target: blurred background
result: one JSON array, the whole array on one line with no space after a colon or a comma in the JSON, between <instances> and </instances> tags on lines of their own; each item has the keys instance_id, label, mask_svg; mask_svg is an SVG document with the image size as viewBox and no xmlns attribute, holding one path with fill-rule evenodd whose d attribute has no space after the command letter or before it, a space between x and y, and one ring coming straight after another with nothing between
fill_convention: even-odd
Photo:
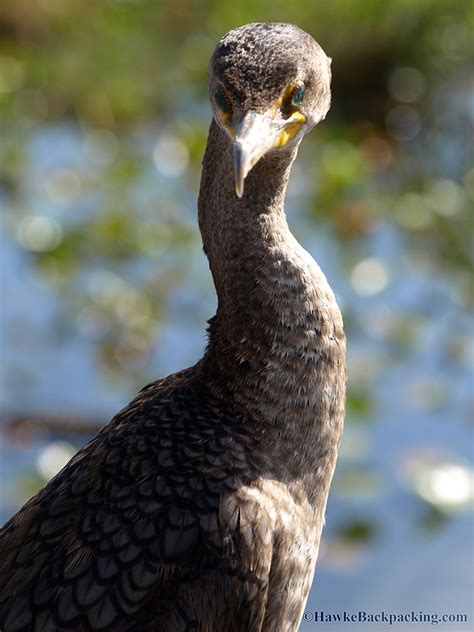
<instances>
[{"instance_id":1,"label":"blurred background","mask_svg":"<svg viewBox=\"0 0 474 632\"><path fill-rule=\"evenodd\" d=\"M207 62L218 39L228 30L250 21L289 21L311 33L333 59L333 105L327 119L303 143L289 185L287 209L293 232L325 270L343 310L348 338L349 384L346 431L329 504L320 561L307 610L465 613L469 623L440 625L445 630L469 630L473 624L473 447L473 286L470 282L474 169L472 160L474 3L467 1L380 0L284 1L3 0L0 7L0 204L2 208L2 379L0 441L1 523L14 512L66 462L79 447L147 382L197 361L205 343L205 322L215 311L215 297L195 218L201 161L210 117L206 82ZM301 629L344 630L350 625L309 622ZM399 629L432 629L432 625L411 625Z\"/></svg>"}]
</instances>

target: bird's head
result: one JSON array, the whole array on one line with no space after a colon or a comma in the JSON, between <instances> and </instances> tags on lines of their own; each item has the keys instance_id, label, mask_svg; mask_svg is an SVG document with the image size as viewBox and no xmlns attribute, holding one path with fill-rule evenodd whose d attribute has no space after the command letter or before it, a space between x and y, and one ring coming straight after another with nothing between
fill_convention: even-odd
<instances>
[{"instance_id":1,"label":"bird's head","mask_svg":"<svg viewBox=\"0 0 474 632\"><path fill-rule=\"evenodd\" d=\"M331 61L311 36L294 25L274 23L253 23L233 30L226 34L218 44L211 59L209 74L210 99L216 123L229 135L233 143L233 152L236 195L242 197L245 178L254 165L268 152L287 150L299 142L304 134L325 118L330 106Z\"/></svg>"}]
</instances>

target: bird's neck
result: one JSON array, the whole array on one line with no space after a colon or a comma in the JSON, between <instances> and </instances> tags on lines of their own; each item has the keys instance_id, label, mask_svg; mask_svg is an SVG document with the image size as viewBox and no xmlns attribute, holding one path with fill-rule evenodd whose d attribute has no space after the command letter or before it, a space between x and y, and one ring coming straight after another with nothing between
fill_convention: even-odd
<instances>
[{"instance_id":1,"label":"bird's neck","mask_svg":"<svg viewBox=\"0 0 474 632\"><path fill-rule=\"evenodd\" d=\"M322 272L314 261L295 240L288 227L284 211L284 197L290 169L296 154L296 148L271 153L260 160L246 178L244 195L240 200L235 196L232 162L232 145L226 134L213 121L204 160L199 203L199 220L205 251L208 257L218 297L218 311L211 322L209 344L203 362L209 382L221 393L231 398L253 415L264 417L288 429L294 419L296 424L314 423L315 413L320 413L322 420L329 420L331 406L336 407L338 418L342 415L343 385L340 377L344 372L344 340L341 317L332 293Z\"/></svg>"},{"instance_id":2,"label":"bird's neck","mask_svg":"<svg viewBox=\"0 0 474 632\"><path fill-rule=\"evenodd\" d=\"M218 298L218 319L245 319L245 311L251 306L247 302L255 292L259 269L263 269L278 247L283 245L291 234L287 224L284 209L284 198L289 175L297 149L272 153L263 157L250 172L245 181L245 190L242 200L236 196L234 185L232 144L227 135L212 121L204 159L199 200L199 223L205 252L208 258Z\"/></svg>"}]
</instances>

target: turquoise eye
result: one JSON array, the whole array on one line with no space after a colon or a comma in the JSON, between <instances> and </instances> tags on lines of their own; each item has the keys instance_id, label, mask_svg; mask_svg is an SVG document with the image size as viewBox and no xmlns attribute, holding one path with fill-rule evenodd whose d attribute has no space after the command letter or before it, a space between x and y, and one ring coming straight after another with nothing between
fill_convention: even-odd
<instances>
[{"instance_id":1,"label":"turquoise eye","mask_svg":"<svg viewBox=\"0 0 474 632\"><path fill-rule=\"evenodd\" d=\"M300 86L293 92L291 100L291 105L294 107L299 107L301 104L303 100L305 91L305 87L304 86Z\"/></svg>"},{"instance_id":2,"label":"turquoise eye","mask_svg":"<svg viewBox=\"0 0 474 632\"><path fill-rule=\"evenodd\" d=\"M229 112L232 110L232 106L231 102L229 98L222 88L217 88L214 93L215 102L220 109L224 112Z\"/></svg>"}]
</instances>

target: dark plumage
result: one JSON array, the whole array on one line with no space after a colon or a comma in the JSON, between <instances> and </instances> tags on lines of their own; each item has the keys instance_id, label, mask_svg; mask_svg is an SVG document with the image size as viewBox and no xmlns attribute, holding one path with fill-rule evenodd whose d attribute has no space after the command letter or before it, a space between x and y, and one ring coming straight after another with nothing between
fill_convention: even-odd
<instances>
[{"instance_id":1,"label":"dark plumage","mask_svg":"<svg viewBox=\"0 0 474 632\"><path fill-rule=\"evenodd\" d=\"M291 235L283 211L286 182L302 135L326 115L330 99L329 59L311 37L293 25L253 23L229 33L220 42L211 60L209 85L214 116L205 153L199 203L199 222L218 297L218 311L210 322L209 341L204 357L193 367L149 385L84 447L66 467L7 523L1 532L0 593L0 627L3 632L68 630L246 632L297 631L313 576L329 488L335 465L344 416L345 344L341 315L322 271Z\"/></svg>"}]
</instances>

